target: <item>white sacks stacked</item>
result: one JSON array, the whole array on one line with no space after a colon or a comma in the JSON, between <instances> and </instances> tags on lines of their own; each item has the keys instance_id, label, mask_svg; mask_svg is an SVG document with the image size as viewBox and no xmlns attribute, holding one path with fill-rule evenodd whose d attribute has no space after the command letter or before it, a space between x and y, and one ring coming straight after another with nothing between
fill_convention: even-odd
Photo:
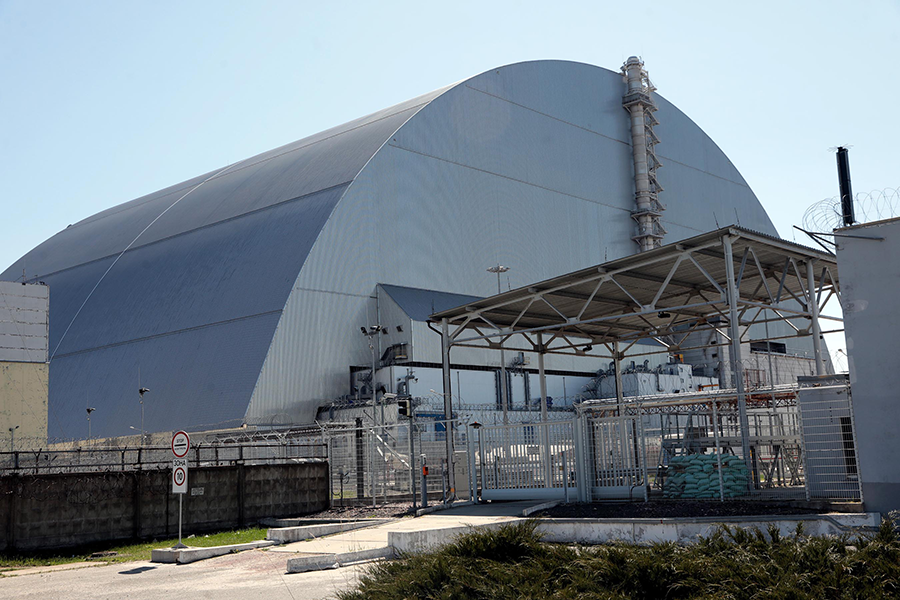
<instances>
[{"instance_id":1,"label":"white sacks stacked","mask_svg":"<svg viewBox=\"0 0 900 600\"><path fill-rule=\"evenodd\" d=\"M717 456L713 454L698 454L674 457L670 459L664 489L664 497L669 498L699 499L719 497L719 478ZM748 493L749 473L744 463L738 457L731 455L721 455L722 479L725 498L745 495Z\"/></svg>"}]
</instances>

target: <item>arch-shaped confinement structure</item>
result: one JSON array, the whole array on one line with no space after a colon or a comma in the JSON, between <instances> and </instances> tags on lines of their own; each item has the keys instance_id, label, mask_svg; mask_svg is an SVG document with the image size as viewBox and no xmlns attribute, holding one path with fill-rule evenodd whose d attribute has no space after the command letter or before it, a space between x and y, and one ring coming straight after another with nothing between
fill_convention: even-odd
<instances>
[{"instance_id":1,"label":"arch-shaped confinement structure","mask_svg":"<svg viewBox=\"0 0 900 600\"><path fill-rule=\"evenodd\" d=\"M622 107L624 84L620 73L585 64L561 61L537 61L508 65L94 215L59 232L9 267L0 279L16 280L25 268L29 280L50 285L50 437L78 437L86 399L97 409L93 416L94 436L126 435L139 419L138 380L152 391L146 396L146 430L209 429L252 424L310 423L318 405L348 391L349 365L367 365L371 355L358 327L375 323L374 289L380 283L483 296L495 293L497 280L484 268L499 263L512 266L512 283L520 286L634 252L634 187L629 115ZM742 226L775 235L770 219L734 165L702 130L669 102L656 95L662 192L667 243L740 219Z\"/></svg>"}]
</instances>

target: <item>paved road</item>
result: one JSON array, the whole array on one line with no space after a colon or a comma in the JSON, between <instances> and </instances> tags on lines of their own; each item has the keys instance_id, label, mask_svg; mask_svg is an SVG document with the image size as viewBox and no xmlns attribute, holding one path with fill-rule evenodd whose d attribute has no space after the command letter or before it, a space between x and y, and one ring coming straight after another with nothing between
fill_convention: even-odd
<instances>
[{"instance_id":1,"label":"paved road","mask_svg":"<svg viewBox=\"0 0 900 600\"><path fill-rule=\"evenodd\" d=\"M282 600L322 600L333 597L337 591L351 589L357 582L361 567L345 567L340 569L298 574L285 574L286 557L259 550L254 550L184 565L157 564L143 561L22 575L0 578L0 598L22 600L172 600L178 598L190 599L243 600L249 599Z\"/></svg>"},{"instance_id":2,"label":"paved road","mask_svg":"<svg viewBox=\"0 0 900 600\"><path fill-rule=\"evenodd\" d=\"M228 600L323 600L334 597L336 591L353 589L366 565L298 574L286 574L286 563L293 553L343 552L387 545L387 531L400 530L438 529L468 524L479 524L513 519L534 502L513 502L460 507L414 519L403 519L380 526L264 550L253 550L183 565L137 562L59 570L50 569L42 570L29 569L28 573L0 578L0 599L33 600L102 600L110 599L147 600L198 600L205 599Z\"/></svg>"}]
</instances>

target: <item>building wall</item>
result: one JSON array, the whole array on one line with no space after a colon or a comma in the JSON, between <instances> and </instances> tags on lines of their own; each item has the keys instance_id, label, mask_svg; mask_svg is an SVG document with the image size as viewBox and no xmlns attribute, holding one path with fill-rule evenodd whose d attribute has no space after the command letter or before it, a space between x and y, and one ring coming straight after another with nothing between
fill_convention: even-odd
<instances>
[{"instance_id":1,"label":"building wall","mask_svg":"<svg viewBox=\"0 0 900 600\"><path fill-rule=\"evenodd\" d=\"M628 113L622 108L622 74L588 65L553 60L509 65L469 79L438 96L397 130L354 180L316 241L287 303L247 414L247 422L262 420L272 412L291 412L300 422L313 420L316 405L346 392L346 365L366 364L368 348L356 340L370 312L369 299L377 282L480 296L496 294L496 277L484 270L497 262L510 266L509 281L513 288L633 253L633 173ZM669 243L738 219L744 226L774 234L774 227L741 175L706 134L670 103L659 97L658 154L665 166L660 173Z\"/></svg>"},{"instance_id":2,"label":"building wall","mask_svg":"<svg viewBox=\"0 0 900 600\"><path fill-rule=\"evenodd\" d=\"M896 341L900 336L900 315L897 311L897 299L900 294L900 252L900 218L845 229L841 232L857 237L843 237L836 239L839 243L837 253L844 322L863 496L867 510L883 512L900 509L900 430L897 425L900 411L900 371L897 367ZM863 239L881 236L884 240Z\"/></svg>"},{"instance_id":3,"label":"building wall","mask_svg":"<svg viewBox=\"0 0 900 600\"><path fill-rule=\"evenodd\" d=\"M14 441L14 450L45 446L47 441L49 365L45 363L24 363L0 362L0 437L3 441L0 445L0 451L7 451L11 449L10 441ZM14 433L10 435L9 428L17 427Z\"/></svg>"}]
</instances>

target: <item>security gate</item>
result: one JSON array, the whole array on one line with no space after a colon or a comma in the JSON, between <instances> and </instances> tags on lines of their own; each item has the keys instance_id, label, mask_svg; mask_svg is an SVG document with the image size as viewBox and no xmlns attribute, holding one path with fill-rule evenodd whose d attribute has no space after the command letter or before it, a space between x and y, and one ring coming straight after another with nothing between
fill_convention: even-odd
<instances>
[{"instance_id":1,"label":"security gate","mask_svg":"<svg viewBox=\"0 0 900 600\"><path fill-rule=\"evenodd\" d=\"M625 417L585 418L583 428L586 441L589 482L589 496L586 500L605 499L632 499L637 491L638 497L645 498L648 491L645 485L647 480L646 467L646 445L640 416L626 416Z\"/></svg>"},{"instance_id":2,"label":"security gate","mask_svg":"<svg viewBox=\"0 0 900 600\"><path fill-rule=\"evenodd\" d=\"M575 420L540 423L513 424L483 427L479 433L478 460L482 489L481 497L485 500L575 499L577 493Z\"/></svg>"}]
</instances>

